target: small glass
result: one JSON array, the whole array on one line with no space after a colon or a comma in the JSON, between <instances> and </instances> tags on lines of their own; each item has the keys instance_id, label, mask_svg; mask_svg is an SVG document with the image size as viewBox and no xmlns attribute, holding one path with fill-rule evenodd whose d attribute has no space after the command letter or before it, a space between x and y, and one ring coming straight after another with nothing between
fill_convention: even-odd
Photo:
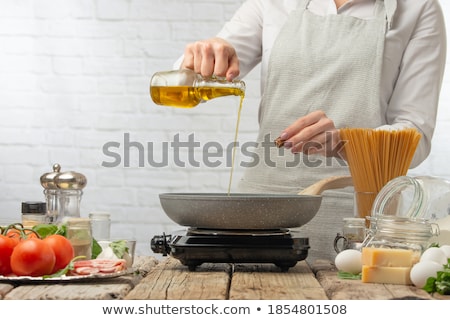
<instances>
[{"instance_id":1,"label":"small glass","mask_svg":"<svg viewBox=\"0 0 450 320\"><path fill-rule=\"evenodd\" d=\"M93 238L97 240L97 241L108 240L110 239L110 227L111 225L110 214L106 212L93 212L89 214L89 218L91 222L92 234Z\"/></svg>"},{"instance_id":2,"label":"small glass","mask_svg":"<svg viewBox=\"0 0 450 320\"><path fill-rule=\"evenodd\" d=\"M134 262L136 245L136 240L127 240L127 244L128 250L129 259L127 261L127 267L132 267L132 266Z\"/></svg>"},{"instance_id":3,"label":"small glass","mask_svg":"<svg viewBox=\"0 0 450 320\"><path fill-rule=\"evenodd\" d=\"M122 257L117 257L125 260L128 268L132 267L134 261L136 245L136 240L113 240L109 241L101 240L102 241L98 241L98 243L101 247L102 248L102 252L101 254L109 248L113 242L120 242L125 241L126 243L127 250ZM105 255L107 256L110 254L108 253Z\"/></svg>"},{"instance_id":4,"label":"small glass","mask_svg":"<svg viewBox=\"0 0 450 320\"><path fill-rule=\"evenodd\" d=\"M67 237L71 242L74 249L74 256L84 256L86 260L91 259L92 255L92 241L91 224L89 218L69 218L67 221Z\"/></svg>"},{"instance_id":5,"label":"small glass","mask_svg":"<svg viewBox=\"0 0 450 320\"><path fill-rule=\"evenodd\" d=\"M373 204L376 198L378 193L376 192L358 192L358 191L354 193L354 216L360 218L367 219L365 218L371 216ZM367 228L369 226L369 222L367 221L366 220L366 224Z\"/></svg>"},{"instance_id":6,"label":"small glass","mask_svg":"<svg viewBox=\"0 0 450 320\"><path fill-rule=\"evenodd\" d=\"M334 248L337 253L347 249L360 249L364 240L366 236L366 220L362 218L344 218L344 223L342 236L339 232L334 241ZM342 240L342 244L343 245L339 246L339 241Z\"/></svg>"}]
</instances>

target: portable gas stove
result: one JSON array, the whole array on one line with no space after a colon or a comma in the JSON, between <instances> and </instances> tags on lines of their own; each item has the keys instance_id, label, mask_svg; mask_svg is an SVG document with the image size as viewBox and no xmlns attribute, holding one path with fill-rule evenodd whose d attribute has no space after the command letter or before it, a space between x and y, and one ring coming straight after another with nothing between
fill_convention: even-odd
<instances>
[{"instance_id":1,"label":"portable gas stove","mask_svg":"<svg viewBox=\"0 0 450 320\"><path fill-rule=\"evenodd\" d=\"M297 262L306 259L309 247L309 239L300 237L297 231L286 229L262 230L216 230L195 228L191 227L186 230L176 232L172 235L158 235L153 237L151 241L151 248L153 252L171 256L181 261L182 264L188 266L189 270L194 271L196 267L204 263L273 263L283 271L287 271L291 267L295 266Z\"/></svg>"}]
</instances>

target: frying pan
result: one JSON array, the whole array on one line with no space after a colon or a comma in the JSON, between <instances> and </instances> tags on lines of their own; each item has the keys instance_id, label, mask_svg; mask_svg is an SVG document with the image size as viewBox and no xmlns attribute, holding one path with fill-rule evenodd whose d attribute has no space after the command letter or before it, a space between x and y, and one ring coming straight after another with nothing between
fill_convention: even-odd
<instances>
[{"instance_id":1,"label":"frying pan","mask_svg":"<svg viewBox=\"0 0 450 320\"><path fill-rule=\"evenodd\" d=\"M322 199L321 193L325 190L341 188L353 185L351 176L334 176L319 181L296 194L273 194L227 193L163 193L159 195L161 205L167 216L179 225L199 228L214 229L244 229L261 230L299 227L310 221L316 214L320 207Z\"/></svg>"}]
</instances>

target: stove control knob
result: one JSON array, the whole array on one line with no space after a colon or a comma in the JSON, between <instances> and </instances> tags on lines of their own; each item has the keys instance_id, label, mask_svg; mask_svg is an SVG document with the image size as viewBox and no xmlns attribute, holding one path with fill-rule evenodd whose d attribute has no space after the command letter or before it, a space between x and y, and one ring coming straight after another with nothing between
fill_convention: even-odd
<instances>
[{"instance_id":1,"label":"stove control knob","mask_svg":"<svg viewBox=\"0 0 450 320\"><path fill-rule=\"evenodd\" d=\"M162 256L167 256L170 252L171 251L170 247L168 243L171 239L171 237L172 236L163 234L164 235L160 235L154 236L151 240L151 248L154 253L160 253L164 255Z\"/></svg>"}]
</instances>

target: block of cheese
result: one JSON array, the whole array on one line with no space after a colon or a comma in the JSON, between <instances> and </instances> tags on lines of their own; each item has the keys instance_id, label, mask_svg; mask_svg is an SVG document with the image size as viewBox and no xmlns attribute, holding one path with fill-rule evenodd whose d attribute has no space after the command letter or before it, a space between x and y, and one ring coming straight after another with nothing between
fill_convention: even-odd
<instances>
[{"instance_id":1,"label":"block of cheese","mask_svg":"<svg viewBox=\"0 0 450 320\"><path fill-rule=\"evenodd\" d=\"M395 284L408 285L412 284L410 279L410 275L411 267L385 267L371 266L363 265L362 268L361 281L364 283L372 283Z\"/></svg>"},{"instance_id":2,"label":"block of cheese","mask_svg":"<svg viewBox=\"0 0 450 320\"><path fill-rule=\"evenodd\" d=\"M415 253L411 250L403 249L383 248L367 247L363 247L362 250L362 264L369 266L392 267L412 267L413 264L417 262L418 258Z\"/></svg>"}]
</instances>

